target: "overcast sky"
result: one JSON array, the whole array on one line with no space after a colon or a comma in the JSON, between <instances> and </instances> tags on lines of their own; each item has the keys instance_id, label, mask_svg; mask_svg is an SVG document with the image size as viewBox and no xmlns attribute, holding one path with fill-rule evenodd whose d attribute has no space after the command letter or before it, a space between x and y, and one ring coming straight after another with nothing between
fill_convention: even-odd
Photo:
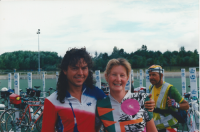
<instances>
[{"instance_id":1,"label":"overcast sky","mask_svg":"<svg viewBox=\"0 0 200 132\"><path fill-rule=\"evenodd\" d=\"M69 48L77 47L80 48L85 46L88 51L92 54L96 52L101 53L107 52L110 56L114 46L120 49L122 48L129 53L134 52L143 45L146 45L148 50L159 51L164 52L168 50L171 51L179 51L180 47L184 46L186 51L190 50L193 51L197 49L199 53L199 0L119 0L87 0L76 1L68 0L56 1L28 0L24 1L4 0L0 0L0 54L7 52L22 50L38 51L38 36L36 33L38 29L40 29L39 42L40 51L54 51L63 56Z\"/></svg>"}]
</instances>

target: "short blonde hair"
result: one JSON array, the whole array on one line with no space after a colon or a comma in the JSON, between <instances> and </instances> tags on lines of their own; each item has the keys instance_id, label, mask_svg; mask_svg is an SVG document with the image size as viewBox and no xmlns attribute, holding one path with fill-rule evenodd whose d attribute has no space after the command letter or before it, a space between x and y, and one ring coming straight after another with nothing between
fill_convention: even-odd
<instances>
[{"instance_id":1,"label":"short blonde hair","mask_svg":"<svg viewBox=\"0 0 200 132\"><path fill-rule=\"evenodd\" d=\"M128 77L129 75L131 70L131 66L129 62L125 59L121 58L117 58L119 59L113 59L109 60L108 64L107 62L106 70L104 71L104 75L108 75L107 76L109 75L111 70L113 67L114 66L120 66L120 65L125 67L127 75Z\"/></svg>"}]
</instances>

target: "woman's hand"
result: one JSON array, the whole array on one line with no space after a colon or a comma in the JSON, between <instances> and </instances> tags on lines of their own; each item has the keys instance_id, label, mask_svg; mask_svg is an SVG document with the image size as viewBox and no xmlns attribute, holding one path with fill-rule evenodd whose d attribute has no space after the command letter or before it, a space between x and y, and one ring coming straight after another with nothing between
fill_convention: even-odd
<instances>
[{"instance_id":1,"label":"woman's hand","mask_svg":"<svg viewBox=\"0 0 200 132\"><path fill-rule=\"evenodd\" d=\"M150 98L150 101L146 101L145 104L145 108L148 109L149 112L153 112L153 111L155 107L155 101L152 99L151 98L152 94L151 93L148 97Z\"/></svg>"}]
</instances>

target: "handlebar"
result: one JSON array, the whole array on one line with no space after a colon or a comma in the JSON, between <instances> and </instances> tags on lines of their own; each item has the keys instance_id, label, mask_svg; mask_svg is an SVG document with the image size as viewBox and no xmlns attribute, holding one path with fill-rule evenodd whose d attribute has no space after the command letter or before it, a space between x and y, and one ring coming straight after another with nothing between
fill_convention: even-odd
<instances>
[{"instance_id":1,"label":"handlebar","mask_svg":"<svg viewBox=\"0 0 200 132\"><path fill-rule=\"evenodd\" d=\"M51 87L49 88L50 92L52 90L56 91L56 89L54 89Z\"/></svg>"},{"instance_id":2,"label":"handlebar","mask_svg":"<svg viewBox=\"0 0 200 132\"><path fill-rule=\"evenodd\" d=\"M21 97L20 99L24 101L29 101L28 98L25 98Z\"/></svg>"}]
</instances>

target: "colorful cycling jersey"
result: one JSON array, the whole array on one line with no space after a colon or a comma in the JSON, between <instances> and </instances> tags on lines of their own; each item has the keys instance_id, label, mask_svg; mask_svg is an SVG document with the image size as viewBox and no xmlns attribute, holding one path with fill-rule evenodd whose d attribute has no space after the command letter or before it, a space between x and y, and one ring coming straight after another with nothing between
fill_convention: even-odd
<instances>
[{"instance_id":1,"label":"colorful cycling jersey","mask_svg":"<svg viewBox=\"0 0 200 132\"><path fill-rule=\"evenodd\" d=\"M153 112L148 112L144 107L144 102L150 99L149 98L145 93L131 93L129 90L123 99L120 104L117 100L116 100L110 95L104 99L100 100L97 101L96 110L97 116L99 117L103 124L106 131L107 132L144 132L146 131L145 127L147 122L151 120L153 116Z\"/></svg>"},{"instance_id":2,"label":"colorful cycling jersey","mask_svg":"<svg viewBox=\"0 0 200 132\"><path fill-rule=\"evenodd\" d=\"M106 96L103 91L96 87L92 88L88 88L84 85L83 85L81 98L81 102L79 102L79 100L72 96L70 94L67 90L66 93L66 97L64 101L66 101L64 103L60 103L60 102L57 98L57 92L55 92L45 99L43 115L42 130L42 132L55 132L55 125L59 125L57 127L59 126L58 132L74 132L74 128L75 124L77 124L77 128L79 132L94 132L95 130L95 115L96 101L105 97Z\"/></svg>"}]
</instances>

